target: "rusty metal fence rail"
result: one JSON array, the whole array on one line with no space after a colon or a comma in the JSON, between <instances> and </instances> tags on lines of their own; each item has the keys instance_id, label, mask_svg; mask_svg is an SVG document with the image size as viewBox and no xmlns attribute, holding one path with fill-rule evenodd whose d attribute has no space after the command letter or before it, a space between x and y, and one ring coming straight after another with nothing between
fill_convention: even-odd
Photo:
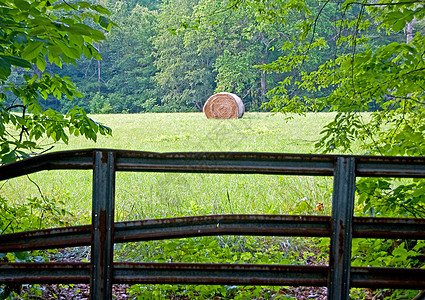
<instances>
[{"instance_id":1,"label":"rusty metal fence rail","mask_svg":"<svg viewBox=\"0 0 425 300\"><path fill-rule=\"evenodd\" d=\"M350 287L425 289L425 269L351 267L351 248L352 238L394 238L425 239L425 219L367 218L353 217L355 185L356 177L400 177L425 178L425 158L287 154L267 153L158 153L100 149L87 149L46 154L0 167L0 181L44 170L63 169L93 169L92 225L68 227L0 235L0 252L18 251L91 245L91 261L87 263L0 263L0 283L91 283L91 299L112 299L112 284L125 283L131 284L142 283L271 285L328 286L328 299L337 300L348 299ZM325 176L334 176L332 208L332 216L254 215L217 215L120 222L114 222L115 176L116 171L147 172L262 174ZM113 261L113 244L134 241L144 241L209 235L253 235L330 237L329 266L230 264L164 263L126 263Z\"/></svg>"}]
</instances>

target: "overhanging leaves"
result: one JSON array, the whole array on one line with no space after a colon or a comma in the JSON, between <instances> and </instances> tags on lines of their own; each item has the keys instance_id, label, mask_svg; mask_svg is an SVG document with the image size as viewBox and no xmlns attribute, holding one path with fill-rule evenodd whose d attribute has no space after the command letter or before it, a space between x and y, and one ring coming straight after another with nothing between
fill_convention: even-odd
<instances>
[{"instance_id":1,"label":"overhanging leaves","mask_svg":"<svg viewBox=\"0 0 425 300\"><path fill-rule=\"evenodd\" d=\"M10 56L0 55L1 58L6 62L11 65L17 66L19 67L30 68L32 67L31 63L30 63L26 60L16 56Z\"/></svg>"},{"instance_id":2,"label":"overhanging leaves","mask_svg":"<svg viewBox=\"0 0 425 300\"><path fill-rule=\"evenodd\" d=\"M114 24L101 14L109 14L109 11L98 5L92 5L87 2L65 3L57 3L52 6L49 2L17 0L15 1L1 2L0 11L0 78L1 82L0 127L0 142L1 148L0 159L2 163L27 156L25 151L32 151L38 149L40 139L47 137L55 142L59 141L68 142L68 134L66 128L73 132L77 129L87 138L96 140L96 135L110 133L102 125L87 119L84 113L80 111L81 118L77 118L70 115L66 117L56 111L43 109L39 102L40 99L55 98L60 99L64 96L70 99L82 96L71 81L53 74L44 73L48 62L60 66L64 63L76 64L76 60L80 58L83 52L90 59L95 58L100 59L99 53L91 44L99 42L105 38L103 33L82 23L84 19L91 19L105 29L109 29ZM10 95L15 99L12 106L5 106ZM14 81L8 80L13 73Z\"/></svg>"}]
</instances>

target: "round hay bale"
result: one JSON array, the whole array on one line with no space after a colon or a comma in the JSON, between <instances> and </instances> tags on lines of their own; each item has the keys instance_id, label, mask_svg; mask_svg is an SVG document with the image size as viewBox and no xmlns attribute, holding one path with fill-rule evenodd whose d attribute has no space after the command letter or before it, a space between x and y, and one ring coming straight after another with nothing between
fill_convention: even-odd
<instances>
[{"instance_id":1,"label":"round hay bale","mask_svg":"<svg viewBox=\"0 0 425 300\"><path fill-rule=\"evenodd\" d=\"M240 97L232 93L224 92L220 92L209 97L205 104L204 103L203 111L207 118L221 119L240 118L242 117L245 111L244 105Z\"/></svg>"}]
</instances>

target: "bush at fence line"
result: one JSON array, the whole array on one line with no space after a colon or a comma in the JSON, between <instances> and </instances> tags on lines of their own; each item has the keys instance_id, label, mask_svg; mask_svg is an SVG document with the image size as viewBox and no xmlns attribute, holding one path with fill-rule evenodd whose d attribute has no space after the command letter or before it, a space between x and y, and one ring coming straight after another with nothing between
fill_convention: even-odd
<instances>
[{"instance_id":1,"label":"bush at fence line","mask_svg":"<svg viewBox=\"0 0 425 300\"><path fill-rule=\"evenodd\" d=\"M249 263L262 264L300 264L298 254L292 248L297 248L285 239L286 251L282 251L282 240L269 237L265 238L229 236L225 237L209 237L155 241L148 243L129 243L118 247L116 254L128 261L138 260L154 262L179 262L216 263L228 263L245 264ZM268 299L293 299L279 293L281 286L246 286L224 285L205 285L153 284L145 285L137 284L130 287L130 294L138 299L166 299L177 295L183 298L196 299Z\"/></svg>"},{"instance_id":2,"label":"bush at fence line","mask_svg":"<svg viewBox=\"0 0 425 300\"><path fill-rule=\"evenodd\" d=\"M40 197L27 198L23 203L15 204L10 202L6 197L0 197L0 234L12 233L26 231L43 229L61 226L66 226L68 222L74 218L72 214L65 209L65 202L60 200L50 199L43 195ZM47 260L47 251L34 250L36 251L24 251L18 252L0 253L0 262L42 262ZM21 285L0 285L0 299L13 299L21 290ZM36 295L39 291L36 284L30 290ZM57 250L48 250L48 252L54 252Z\"/></svg>"}]
</instances>

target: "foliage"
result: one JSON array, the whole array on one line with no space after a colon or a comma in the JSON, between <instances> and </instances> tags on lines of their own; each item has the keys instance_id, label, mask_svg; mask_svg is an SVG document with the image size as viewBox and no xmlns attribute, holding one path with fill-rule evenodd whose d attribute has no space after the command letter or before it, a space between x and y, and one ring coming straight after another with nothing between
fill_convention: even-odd
<instances>
[{"instance_id":1,"label":"foliage","mask_svg":"<svg viewBox=\"0 0 425 300\"><path fill-rule=\"evenodd\" d=\"M200 111L204 103L213 92L225 90L240 94L248 109L254 108L258 110L267 97L266 93L269 87L275 85L282 77L278 75L266 73L255 66L270 62L277 57L279 50L273 51L273 47L279 49L285 38L286 31L281 25L265 26L256 21L252 9L244 8L233 11L227 7L228 2L215 0L203 1L196 0L172 1L120 1L102 0L101 3L111 11L111 18L119 25L107 33L107 41L93 45L102 55L102 61L87 59L80 60L77 67L72 65L53 69L58 74L70 76L84 96L76 102L90 112L89 102L98 93L110 102L113 113ZM71 108L69 103L64 101L48 101L47 106L62 111ZM230 62L234 68L229 67Z\"/></svg>"},{"instance_id":2,"label":"foliage","mask_svg":"<svg viewBox=\"0 0 425 300\"><path fill-rule=\"evenodd\" d=\"M311 84L300 87L301 78L306 83L306 78L332 57L345 50L346 60L350 57L346 50L352 48L343 45L344 40L337 37L354 31L351 24L338 26L335 12L341 9L340 4L328 2L324 5L314 1L293 3L280 1L270 2L247 1L189 0L179 1L173 0L161 2L157 1L116 1L104 0L100 2L111 11L112 17L119 26L112 29L105 42L93 44L94 49L102 54L103 60L83 59L76 67L71 64L60 69L54 66L46 65L56 73L71 77L85 97L77 101L78 105L89 110L89 101L98 93L108 99L114 113L157 111L192 111L201 109L203 104L212 93L223 89L240 94L248 109L258 108L272 97L266 94L272 86L276 95L286 91L289 96L285 105L291 103L301 111L304 104L326 95L335 90L338 83L314 83L314 78L310 78ZM68 102L47 99L45 106L62 111L72 108ZM386 36L379 34L382 39L370 39L370 45L375 49L383 45L383 41L396 41L400 35ZM344 18L354 18L358 13L357 3L344 10ZM264 109L276 108L284 104L275 97ZM367 109L380 107L374 99ZM365 79L372 80L370 76L365 75ZM266 64L261 70L257 67ZM320 14L314 18L316 12ZM332 62L328 67L332 69Z\"/></svg>"},{"instance_id":3,"label":"foliage","mask_svg":"<svg viewBox=\"0 0 425 300\"><path fill-rule=\"evenodd\" d=\"M324 126L316 148L324 152L352 152L355 143L361 142L363 151L367 154L424 156L425 102L424 83L425 67L423 57L425 38L421 29L425 9L420 1L364 1L356 2L349 0L337 4L327 1L315 8L309 1L282 1L232 0L234 6L249 5L255 7L259 18L265 22L273 23L288 19L289 14L284 8L288 7L297 12L302 22L296 25L296 33L284 46L285 54L274 62L263 66L264 71L288 74L286 79L269 93L274 97L266 106L276 111L303 113L310 111L337 111L334 119ZM356 214L365 216L414 217L425 217L424 202L425 187L422 179L395 181L385 178L362 178L357 185L358 202ZM404 266L423 267L423 261L414 260L418 253L407 249L407 242L389 243L371 242L366 240L353 245L353 254L358 255L354 262L370 265L379 260L386 266ZM319 28L322 20L326 20L330 7L335 11L332 25L336 30L333 41ZM326 49L331 54L327 61L317 64L313 63L314 69L310 68L315 49ZM409 242L409 248L423 251L421 241ZM365 117L365 111L373 111ZM390 296L395 299L399 295Z\"/></svg>"},{"instance_id":4,"label":"foliage","mask_svg":"<svg viewBox=\"0 0 425 300\"><path fill-rule=\"evenodd\" d=\"M398 182L398 185L386 178L378 178L380 179L368 180L364 179L359 181L357 186L358 194L358 204L357 208L359 214L368 215L388 216L393 217L398 217L400 216L425 218L425 201L423 192L424 188L424 181L417 179L412 180L412 182L407 184Z\"/></svg>"},{"instance_id":5,"label":"foliage","mask_svg":"<svg viewBox=\"0 0 425 300\"><path fill-rule=\"evenodd\" d=\"M206 61L202 57L198 55L196 47L193 43L185 43L184 35L176 32L170 33L170 28L174 28L179 27L181 23L192 15L193 7L197 4L198 0L188 0L184 1L171 1L167 2L162 5L162 12L158 17L158 34L153 40L155 51L155 65L159 71L155 75L155 80L163 95L161 99L161 105L167 106L173 111L187 111L188 108L194 109L197 103L200 109L202 106L201 100L207 96L213 88L211 82L210 62Z\"/></svg>"},{"instance_id":6,"label":"foliage","mask_svg":"<svg viewBox=\"0 0 425 300\"><path fill-rule=\"evenodd\" d=\"M66 2L32 1L21 0L13 1L6 0L0 3L0 163L5 163L28 157L32 152L41 150L51 143L60 142L68 143L70 135L81 136L96 142L97 134L110 134L110 129L92 120L83 109L75 106L63 114L56 110L49 108L47 104L54 99L58 101L65 97L70 100L83 96L77 90L69 77L57 75L53 70L53 66L74 65L83 54L88 58L101 59L93 44L105 39L104 33L85 24L90 21L108 31L113 24L104 15L110 12L99 5L93 5L83 1L70 4ZM30 197L23 203L15 204L5 197L0 197L0 234L21 231L41 229L59 225L65 225L71 215L65 208L65 203L61 200L51 200L41 194L41 199L37 197ZM0 260L13 262L26 261L44 261L43 253L36 251L1 253ZM0 298L11 297L16 290L12 286L0 286Z\"/></svg>"},{"instance_id":7,"label":"foliage","mask_svg":"<svg viewBox=\"0 0 425 300\"><path fill-rule=\"evenodd\" d=\"M125 2L115 2L111 9L114 17L118 23L118 27L112 29L106 42L101 45L102 57L105 62L102 73L105 83L103 95L108 98L112 108L112 112L118 113L125 112L133 113L146 111L144 108L145 103L155 96L153 77L156 71L152 58L153 46L151 39L156 33L157 17L157 11L151 11L144 7L138 4L130 11Z\"/></svg>"},{"instance_id":8,"label":"foliage","mask_svg":"<svg viewBox=\"0 0 425 300\"><path fill-rule=\"evenodd\" d=\"M289 264L296 263L296 253L282 252L281 247L276 240L270 239L261 240L250 237L245 238L237 237L203 237L199 238L169 240L138 244L127 244L120 247L118 254L122 257L132 260L147 260L155 262L170 262L227 263ZM223 299L251 299L260 297L264 299L288 299L283 295L279 294L280 287L217 285L133 285L130 290L130 294L138 299L149 299L153 296L158 299L165 299L170 296L187 297L191 299L212 299L217 296Z\"/></svg>"},{"instance_id":9,"label":"foliage","mask_svg":"<svg viewBox=\"0 0 425 300\"><path fill-rule=\"evenodd\" d=\"M337 8L341 13L341 18L335 13L333 26L340 30L337 35L338 40L331 59L317 66L315 70L302 70L305 64L310 65L312 50L332 48L330 41L317 30L324 12L327 8L328 1L313 12L305 1L297 1L296 5L301 15L308 17L297 28L297 36L283 47L290 52L274 62L263 67L267 72L289 72L297 69L299 76L289 76L277 87L271 93L275 95L270 105L274 109L285 112L300 112L330 109L338 112L333 121L325 126L321 141L316 146L325 152L340 151L346 152L352 150L352 142L358 139L363 141L365 150L372 154L391 155L421 155L423 140L423 98L422 82L424 73L422 54L424 39L419 31L407 42L400 33L416 15L415 23L423 19L423 8L420 4L399 2L371 3L366 2L358 3L347 1ZM286 11L279 15L272 15L268 9L263 16L275 21L286 17ZM361 111L368 111L371 107L379 110L372 113L369 120L362 119ZM313 97L299 97L299 91L311 92ZM265 4L255 1L246 1L255 4L259 12ZM330 88L324 97L317 97L316 92ZM291 93L287 87L297 88L297 93Z\"/></svg>"},{"instance_id":10,"label":"foliage","mask_svg":"<svg viewBox=\"0 0 425 300\"><path fill-rule=\"evenodd\" d=\"M395 267L404 268L423 267L424 265L424 261L425 241L399 240L366 239L365 239L353 239L353 254L352 266L359 266L384 267ZM419 292L415 290L391 290L385 289L380 293L389 295L383 299L413 299Z\"/></svg>"},{"instance_id":11,"label":"foliage","mask_svg":"<svg viewBox=\"0 0 425 300\"><path fill-rule=\"evenodd\" d=\"M60 101L64 96L70 100L82 96L76 89L68 77L62 77L51 71L51 66L55 65L59 67L63 65L72 64L76 65L76 61L84 54L89 59L93 58L101 59L93 44L105 38L104 33L85 24L88 19L105 29L109 30L113 24L104 15L110 12L99 5L92 5L84 1L71 4L65 2L31 1L22 0L14 1L0 1L0 148L0 157L2 163L13 161L21 157L28 157L28 152L41 149L40 141L46 137L55 142L62 141L68 143L68 134L75 135L82 135L86 138L96 140L96 133L107 134L109 129L91 120L81 108L74 107L69 110L66 115L52 109L44 108L45 104L53 97Z\"/></svg>"},{"instance_id":12,"label":"foliage","mask_svg":"<svg viewBox=\"0 0 425 300\"><path fill-rule=\"evenodd\" d=\"M36 230L60 226L64 226L75 217L66 208L64 200L50 199L43 195L39 197L28 198L23 204L12 204L9 199L0 196L0 234L4 234L32 230ZM0 253L0 262L41 262L46 261L46 252L42 251L22 251L20 252ZM0 285L0 299L8 299L20 291L21 285ZM32 289L37 293L40 292L35 284Z\"/></svg>"},{"instance_id":13,"label":"foliage","mask_svg":"<svg viewBox=\"0 0 425 300\"><path fill-rule=\"evenodd\" d=\"M193 0L175 1L121 1L102 0L100 3L111 11L111 18L119 25L107 33L107 40L101 43L95 42L92 48L102 54L102 61L87 58L79 61L77 67L71 64L61 68L48 64L46 68L62 76L69 76L85 97L74 100L79 105L90 112L89 102L98 93L110 102L113 113L196 111L200 110L208 97L215 92L224 90L239 93L248 109L262 110L261 105L269 99L267 92L285 78L282 74L265 72L257 67L266 63L271 63L284 53L283 46L291 35L296 34L296 25L303 23L294 12L288 11L287 20L291 27L278 22L264 23L254 6L237 6L237 10L229 8L229 1L210 0L206 1ZM43 106L64 112L73 107L69 102L48 98ZM309 64L311 69L329 57L323 51L311 49ZM317 27L317 31L327 36L329 41L334 34L330 22L321 22ZM330 15L332 8L323 10L322 14Z\"/></svg>"},{"instance_id":14,"label":"foliage","mask_svg":"<svg viewBox=\"0 0 425 300\"><path fill-rule=\"evenodd\" d=\"M252 68L251 61L251 57L254 53L246 52L241 52L233 55L226 49L223 54L216 59L215 68L218 74L217 79L218 85L216 89L218 91L231 91L236 93L240 95L250 87L246 88L246 85L251 86L255 83L256 79L256 70Z\"/></svg>"},{"instance_id":15,"label":"foliage","mask_svg":"<svg viewBox=\"0 0 425 300\"><path fill-rule=\"evenodd\" d=\"M37 197L27 199L23 205L10 204L7 198L0 197L0 205L1 209L0 222L0 234L4 234L29 230L36 230L48 228L58 225L64 226L69 222L69 218L73 216L68 210L67 212L65 203L61 200L52 200L43 196L41 199Z\"/></svg>"},{"instance_id":16,"label":"foliage","mask_svg":"<svg viewBox=\"0 0 425 300\"><path fill-rule=\"evenodd\" d=\"M96 114L107 114L112 112L113 108L112 108L108 99L106 99L98 93L90 100L90 112Z\"/></svg>"}]
</instances>

